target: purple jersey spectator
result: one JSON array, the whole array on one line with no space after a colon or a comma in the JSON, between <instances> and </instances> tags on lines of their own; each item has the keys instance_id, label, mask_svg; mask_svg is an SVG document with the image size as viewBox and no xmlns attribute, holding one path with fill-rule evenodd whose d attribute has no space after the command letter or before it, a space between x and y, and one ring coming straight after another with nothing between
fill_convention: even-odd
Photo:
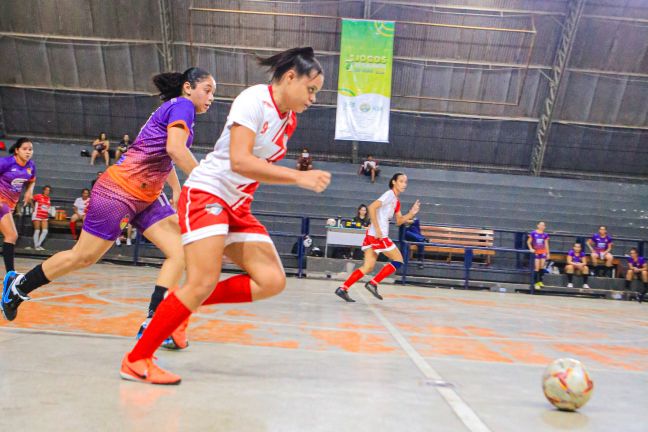
<instances>
[{"instance_id":1,"label":"purple jersey spectator","mask_svg":"<svg viewBox=\"0 0 648 432\"><path fill-rule=\"evenodd\" d=\"M581 263L585 262L583 260L586 255L585 254L581 249L581 252L577 255L573 249L571 249L568 254L571 258L572 256L572 263Z\"/></svg>"},{"instance_id":2,"label":"purple jersey spectator","mask_svg":"<svg viewBox=\"0 0 648 432\"><path fill-rule=\"evenodd\" d=\"M592 236L591 239L593 243L593 248L595 252L600 253L606 251L612 242L612 238L608 235L604 236L604 237L597 233Z\"/></svg>"},{"instance_id":3,"label":"purple jersey spectator","mask_svg":"<svg viewBox=\"0 0 648 432\"><path fill-rule=\"evenodd\" d=\"M631 257L628 257L628 262L632 268L641 268L644 266L645 262L645 258L638 255L637 260L635 260Z\"/></svg>"},{"instance_id":4,"label":"purple jersey spectator","mask_svg":"<svg viewBox=\"0 0 648 432\"><path fill-rule=\"evenodd\" d=\"M532 241L532 246L536 253L537 254L547 253L546 241L549 239L549 235L546 233L540 233L536 230L533 231L528 234Z\"/></svg>"},{"instance_id":5,"label":"purple jersey spectator","mask_svg":"<svg viewBox=\"0 0 648 432\"><path fill-rule=\"evenodd\" d=\"M13 209L18 201L21 193L25 184L34 182L36 175L36 167L33 161L29 160L25 165L20 165L14 156L0 158L0 201L6 203L9 208Z\"/></svg>"}]
</instances>

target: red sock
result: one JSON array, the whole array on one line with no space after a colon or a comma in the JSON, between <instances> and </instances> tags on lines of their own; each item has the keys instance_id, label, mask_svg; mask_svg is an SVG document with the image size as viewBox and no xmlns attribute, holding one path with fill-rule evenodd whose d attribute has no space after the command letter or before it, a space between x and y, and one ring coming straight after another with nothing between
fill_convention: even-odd
<instances>
[{"instance_id":1,"label":"red sock","mask_svg":"<svg viewBox=\"0 0 648 432\"><path fill-rule=\"evenodd\" d=\"M129 354L128 361L135 361L152 357L154 353L161 344L177 327L191 315L191 311L183 304L179 300L174 293L170 293L165 300L161 303L144 333L133 349Z\"/></svg>"},{"instance_id":2,"label":"red sock","mask_svg":"<svg viewBox=\"0 0 648 432\"><path fill-rule=\"evenodd\" d=\"M245 274L240 274L219 282L212 293L201 305L206 305L228 303L243 303L252 302L251 286L250 285L251 279L249 275Z\"/></svg>"},{"instance_id":3,"label":"red sock","mask_svg":"<svg viewBox=\"0 0 648 432\"><path fill-rule=\"evenodd\" d=\"M364 275L364 274L359 268L352 272L351 274L345 282L344 281L343 287L347 290L356 282L361 279Z\"/></svg>"},{"instance_id":4,"label":"red sock","mask_svg":"<svg viewBox=\"0 0 648 432\"><path fill-rule=\"evenodd\" d=\"M76 229L76 222L70 222L70 229L72 234L75 239L77 238Z\"/></svg>"},{"instance_id":5,"label":"red sock","mask_svg":"<svg viewBox=\"0 0 648 432\"><path fill-rule=\"evenodd\" d=\"M391 263L387 263L381 270L370 282L377 285L378 284L384 279L388 276L392 274L396 271L396 268Z\"/></svg>"}]
</instances>

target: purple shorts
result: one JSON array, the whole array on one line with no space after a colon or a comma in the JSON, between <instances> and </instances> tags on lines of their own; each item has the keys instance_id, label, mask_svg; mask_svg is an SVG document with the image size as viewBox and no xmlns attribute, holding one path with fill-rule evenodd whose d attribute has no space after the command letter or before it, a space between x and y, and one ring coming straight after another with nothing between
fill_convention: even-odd
<instances>
[{"instance_id":1,"label":"purple shorts","mask_svg":"<svg viewBox=\"0 0 648 432\"><path fill-rule=\"evenodd\" d=\"M0 202L0 219L6 215L9 214L11 214L13 210L12 209L6 202Z\"/></svg>"},{"instance_id":2,"label":"purple shorts","mask_svg":"<svg viewBox=\"0 0 648 432\"><path fill-rule=\"evenodd\" d=\"M535 259L545 259L547 258L547 254L545 253L536 253L535 255Z\"/></svg>"},{"instance_id":3,"label":"purple shorts","mask_svg":"<svg viewBox=\"0 0 648 432\"><path fill-rule=\"evenodd\" d=\"M155 223L175 214L174 210L163 192L154 202L141 201L125 191L107 175L104 174L95 184L92 190L90 201L86 209L86 215L83 225L83 230L102 239L113 241L117 239L121 233L122 229L120 224L123 219L127 217L130 223L142 233Z\"/></svg>"}]
</instances>

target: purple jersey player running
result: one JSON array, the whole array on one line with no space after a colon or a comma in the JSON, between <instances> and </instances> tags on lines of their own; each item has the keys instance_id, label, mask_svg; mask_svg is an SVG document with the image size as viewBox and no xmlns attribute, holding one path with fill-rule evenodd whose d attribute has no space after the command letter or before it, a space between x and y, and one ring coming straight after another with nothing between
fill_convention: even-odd
<instances>
[{"instance_id":1,"label":"purple jersey player running","mask_svg":"<svg viewBox=\"0 0 648 432\"><path fill-rule=\"evenodd\" d=\"M162 191L165 181L172 187L175 203L180 193L180 187L174 163L188 175L198 164L189 149L192 143L195 114L205 113L214 99L215 81L209 73L199 68L191 68L183 73L165 73L155 76L153 80L165 102L150 116L132 145L116 164L110 167L98 180L92 189L92 199L87 209L82 232L76 245L70 250L56 254L24 275L10 272L5 276L1 306L5 318L10 321L16 318L17 309L21 302L29 299L28 294L37 288L76 270L87 267L98 261L111 247L121 232L120 222L125 217L164 253L165 257L151 301L151 309L155 309L164 296L167 289L177 286L184 269L184 257L177 215Z\"/></svg>"},{"instance_id":2,"label":"purple jersey player running","mask_svg":"<svg viewBox=\"0 0 648 432\"><path fill-rule=\"evenodd\" d=\"M535 267L534 265L535 275L534 279L535 283L535 288L539 289L544 286L542 281L544 268L545 268L546 260L550 255L549 248L549 235L544 232L546 227L545 222L541 221L537 224L537 229L529 233L527 243L529 250L534 253Z\"/></svg>"},{"instance_id":3,"label":"purple jersey player running","mask_svg":"<svg viewBox=\"0 0 648 432\"><path fill-rule=\"evenodd\" d=\"M3 256L6 272L14 271L14 249L18 236L17 230L13 218L13 211L19 199L25 185L27 184L24 197L24 203L28 204L32 199L36 173L36 166L31 159L33 155L33 144L29 138L20 138L9 150L11 156L0 158L0 231L4 237L3 250Z\"/></svg>"},{"instance_id":4,"label":"purple jersey player running","mask_svg":"<svg viewBox=\"0 0 648 432\"><path fill-rule=\"evenodd\" d=\"M601 275L601 273L608 277L612 277L613 258L614 258L611 252L613 245L613 239L608 235L606 226L600 226L598 233L593 235L590 239L587 240L587 244L591 252L592 264L594 266L596 275ZM599 260L605 260L605 268L603 272L599 265Z\"/></svg>"}]
</instances>

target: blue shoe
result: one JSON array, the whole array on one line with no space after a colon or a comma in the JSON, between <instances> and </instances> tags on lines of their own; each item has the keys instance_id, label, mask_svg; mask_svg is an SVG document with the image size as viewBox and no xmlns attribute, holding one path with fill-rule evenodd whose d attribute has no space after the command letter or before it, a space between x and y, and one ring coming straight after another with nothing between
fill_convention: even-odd
<instances>
[{"instance_id":1,"label":"blue shoe","mask_svg":"<svg viewBox=\"0 0 648 432\"><path fill-rule=\"evenodd\" d=\"M17 287L24 277L24 274L19 274L14 271L10 271L6 275L3 282L2 300L0 302L0 308L4 317L9 321L13 321L17 315L17 309L22 302L30 299L27 295L23 294Z\"/></svg>"},{"instance_id":2,"label":"blue shoe","mask_svg":"<svg viewBox=\"0 0 648 432\"><path fill-rule=\"evenodd\" d=\"M143 333L147 327L151 320L151 318L147 318L142 324L136 336L137 341L138 340L142 338Z\"/></svg>"}]
</instances>

